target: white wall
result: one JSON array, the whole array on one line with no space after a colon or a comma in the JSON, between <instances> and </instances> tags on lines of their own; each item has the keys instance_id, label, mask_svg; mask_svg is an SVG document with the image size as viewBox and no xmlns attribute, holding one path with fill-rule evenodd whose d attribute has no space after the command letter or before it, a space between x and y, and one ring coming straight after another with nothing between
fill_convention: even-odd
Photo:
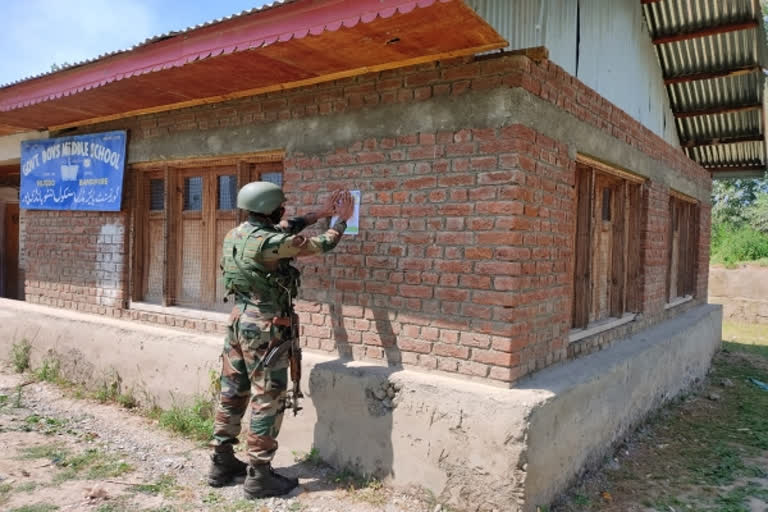
<instances>
[{"instance_id":1,"label":"white wall","mask_svg":"<svg viewBox=\"0 0 768 512\"><path fill-rule=\"evenodd\" d=\"M548 48L551 60L592 88L672 145L679 146L679 141L660 67L643 15L640 2L636 0L467 0L468 4L489 22L510 44L510 50L543 45Z\"/></svg>"},{"instance_id":2,"label":"white wall","mask_svg":"<svg viewBox=\"0 0 768 512\"><path fill-rule=\"evenodd\" d=\"M0 165L17 163L20 158L20 143L24 140L41 139L48 138L48 131L43 131L41 132L27 132L5 136L0 136Z\"/></svg>"}]
</instances>

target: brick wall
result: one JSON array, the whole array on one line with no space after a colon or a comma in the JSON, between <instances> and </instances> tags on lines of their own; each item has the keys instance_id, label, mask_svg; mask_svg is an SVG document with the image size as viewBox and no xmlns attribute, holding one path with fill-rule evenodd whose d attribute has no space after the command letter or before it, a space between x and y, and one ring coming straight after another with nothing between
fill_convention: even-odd
<instances>
[{"instance_id":1,"label":"brick wall","mask_svg":"<svg viewBox=\"0 0 768 512\"><path fill-rule=\"evenodd\" d=\"M565 357L573 234L573 163L568 160L566 147L525 127L518 125L503 128L415 134L378 140L366 140L324 155L297 155L286 161L285 187L290 199L306 207L318 201L318 193L339 185L363 191L361 236L347 237L335 252L303 265L303 317L305 340L310 348L335 350L334 340L340 340L353 355L507 381ZM319 302L337 305L324 315Z\"/></svg>"},{"instance_id":2,"label":"brick wall","mask_svg":"<svg viewBox=\"0 0 768 512\"><path fill-rule=\"evenodd\" d=\"M508 383L565 357L588 353L694 305L665 310L668 187L649 181L643 192L643 315L637 322L569 345L573 267L575 166L564 144L520 124L483 129L475 127L430 133L408 132L346 143L326 152L285 155L285 188L298 211L307 211L323 192L340 185L363 190L361 235L346 238L335 252L303 263L303 300L299 303L305 345L314 349L339 352L349 356L461 374ZM368 75L218 104L106 123L87 130L129 129L132 142L215 128L252 125L284 119L312 118L367 108L378 108L507 87L520 87L602 131L664 163L703 188L709 187L709 173L550 61L536 63L521 55L474 59L461 59ZM32 301L183 328L221 332L222 325L211 320L194 320L169 314L120 309L127 292L126 214L27 213L27 291ZM706 300L709 208L703 206L699 239L698 300Z\"/></svg>"},{"instance_id":3,"label":"brick wall","mask_svg":"<svg viewBox=\"0 0 768 512\"><path fill-rule=\"evenodd\" d=\"M648 315L658 314L664 310L667 293L666 288L669 244L669 188L656 182L650 182L645 185L646 189L646 225L642 241L644 287L643 292L643 312Z\"/></svg>"},{"instance_id":4,"label":"brick wall","mask_svg":"<svg viewBox=\"0 0 768 512\"><path fill-rule=\"evenodd\" d=\"M92 313L106 314L115 308L123 308L125 296L128 258L125 231L126 213L55 211L39 211L25 210L23 214L24 220L24 240L23 255L26 277L26 301L71 309Z\"/></svg>"}]
</instances>

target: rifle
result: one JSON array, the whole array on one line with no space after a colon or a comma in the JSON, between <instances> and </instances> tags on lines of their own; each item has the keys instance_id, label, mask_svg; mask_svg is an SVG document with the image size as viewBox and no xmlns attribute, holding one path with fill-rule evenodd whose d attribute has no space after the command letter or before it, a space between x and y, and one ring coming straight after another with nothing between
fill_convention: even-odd
<instances>
[{"instance_id":1,"label":"rifle","mask_svg":"<svg viewBox=\"0 0 768 512\"><path fill-rule=\"evenodd\" d=\"M299 338L299 325L298 316L292 313L291 316L291 327L290 338L288 342L290 345L289 359L290 363L290 375L292 383L292 390L288 397L287 406L291 407L294 417L302 408L299 404L299 399L305 397L300 389L300 384L302 373L302 355Z\"/></svg>"},{"instance_id":2,"label":"rifle","mask_svg":"<svg viewBox=\"0 0 768 512\"><path fill-rule=\"evenodd\" d=\"M300 389L302 354L299 339L299 327L298 316L291 312L288 339L268 352L263 361L265 369L270 367L273 361L279 359L282 354L288 351L292 389L287 395L286 400L286 408L291 408L295 417L302 408L299 404L299 399L305 397Z\"/></svg>"}]
</instances>

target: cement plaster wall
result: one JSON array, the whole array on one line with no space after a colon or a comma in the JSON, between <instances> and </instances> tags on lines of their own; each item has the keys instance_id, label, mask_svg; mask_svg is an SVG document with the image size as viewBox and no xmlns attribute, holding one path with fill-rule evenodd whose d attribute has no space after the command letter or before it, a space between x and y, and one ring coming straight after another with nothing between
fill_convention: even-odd
<instances>
[{"instance_id":1,"label":"cement plaster wall","mask_svg":"<svg viewBox=\"0 0 768 512\"><path fill-rule=\"evenodd\" d=\"M521 123L568 145L572 158L581 153L612 163L692 196L707 204L711 202L709 191L662 162L623 141L595 128L565 111L521 88L501 88L488 91L472 92L459 97L436 97L417 103L354 111L336 115L306 119L279 120L258 125L215 128L203 131L173 133L162 137L132 141L128 149L128 164L155 161L244 153L253 151L284 149L287 155L298 153L311 155L368 138L390 137L406 133L448 131L466 128L497 128Z\"/></svg>"},{"instance_id":2,"label":"cement plaster wall","mask_svg":"<svg viewBox=\"0 0 768 512\"><path fill-rule=\"evenodd\" d=\"M724 267L714 266L710 267L709 276L709 298L710 302L723 305L723 313L724 319L742 323L758 324L768 324L768 267L762 267L755 265L744 265L737 268L729 269Z\"/></svg>"},{"instance_id":3,"label":"cement plaster wall","mask_svg":"<svg viewBox=\"0 0 768 512\"><path fill-rule=\"evenodd\" d=\"M483 511L531 511L555 497L585 466L601 458L614 443L651 410L703 376L720 341L720 307L703 305L595 354L542 371L511 390L425 373L336 360L305 352L308 398L298 420L286 421L281 438L282 450L316 448L324 459L338 467L350 467L365 473L374 473L396 485L418 484L432 490L441 500L459 509ZM13 343L25 338L33 344L33 366L50 350L57 352L67 377L92 384L117 371L124 385L148 392L162 405L208 391L209 370L217 368L221 341L216 338L0 299L0 357L6 357Z\"/></svg>"}]
</instances>

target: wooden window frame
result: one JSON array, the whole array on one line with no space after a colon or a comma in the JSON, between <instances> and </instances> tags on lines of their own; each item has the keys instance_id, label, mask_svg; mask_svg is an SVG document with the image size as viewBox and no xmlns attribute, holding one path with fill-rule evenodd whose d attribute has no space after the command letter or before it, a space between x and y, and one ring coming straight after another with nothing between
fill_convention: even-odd
<instances>
[{"instance_id":1,"label":"wooden window frame","mask_svg":"<svg viewBox=\"0 0 768 512\"><path fill-rule=\"evenodd\" d=\"M235 155L228 157L202 158L141 163L131 165L133 195L131 208L129 288L131 303L144 304L146 294L146 285L149 268L149 234L148 223L151 218L163 220L163 231L164 253L162 265L162 292L160 307L177 307L176 301L182 276L182 246L179 242L182 220L197 218L204 221L203 238L204 248L201 263L203 269L216 267L211 257L217 221L231 220L234 226L245 220L245 212L238 209L218 210L218 177L224 175L236 175L238 189L247 183L258 179L261 174L279 171L274 169L262 170L257 164L282 164L285 154L281 151L266 152ZM212 198L203 202L202 210L183 211L183 178L192 176L203 176L204 197ZM199 310L204 311L215 303L217 272L203 272ZM164 210L149 211L149 180L158 178L164 179ZM281 165L279 172L284 174L284 169Z\"/></svg>"},{"instance_id":2,"label":"wooden window frame","mask_svg":"<svg viewBox=\"0 0 768 512\"><path fill-rule=\"evenodd\" d=\"M623 170L612 167L602 162L580 155L577 161L575 218L576 226L573 267L574 271L571 324L572 332L602 332L604 326L608 328L626 323L628 314L641 312L642 306L641 279L642 275L641 241L644 187L645 179ZM607 182L615 181L617 185L612 190L611 222L612 236L611 261L608 283L610 290L608 307L609 317L590 320L593 311L593 294L596 283L593 271L596 248L596 224L606 221L602 206L601 211L597 211L597 179Z\"/></svg>"},{"instance_id":3,"label":"wooden window frame","mask_svg":"<svg viewBox=\"0 0 768 512\"><path fill-rule=\"evenodd\" d=\"M669 199L669 210L666 279L666 302L667 306L680 304L696 297L698 270L700 206L700 202L694 198L674 190L670 190ZM675 279L675 294L672 293L673 275L673 267L676 263L676 271ZM674 257L674 250L676 240L678 244L677 262ZM679 245L683 245L682 251Z\"/></svg>"}]
</instances>

